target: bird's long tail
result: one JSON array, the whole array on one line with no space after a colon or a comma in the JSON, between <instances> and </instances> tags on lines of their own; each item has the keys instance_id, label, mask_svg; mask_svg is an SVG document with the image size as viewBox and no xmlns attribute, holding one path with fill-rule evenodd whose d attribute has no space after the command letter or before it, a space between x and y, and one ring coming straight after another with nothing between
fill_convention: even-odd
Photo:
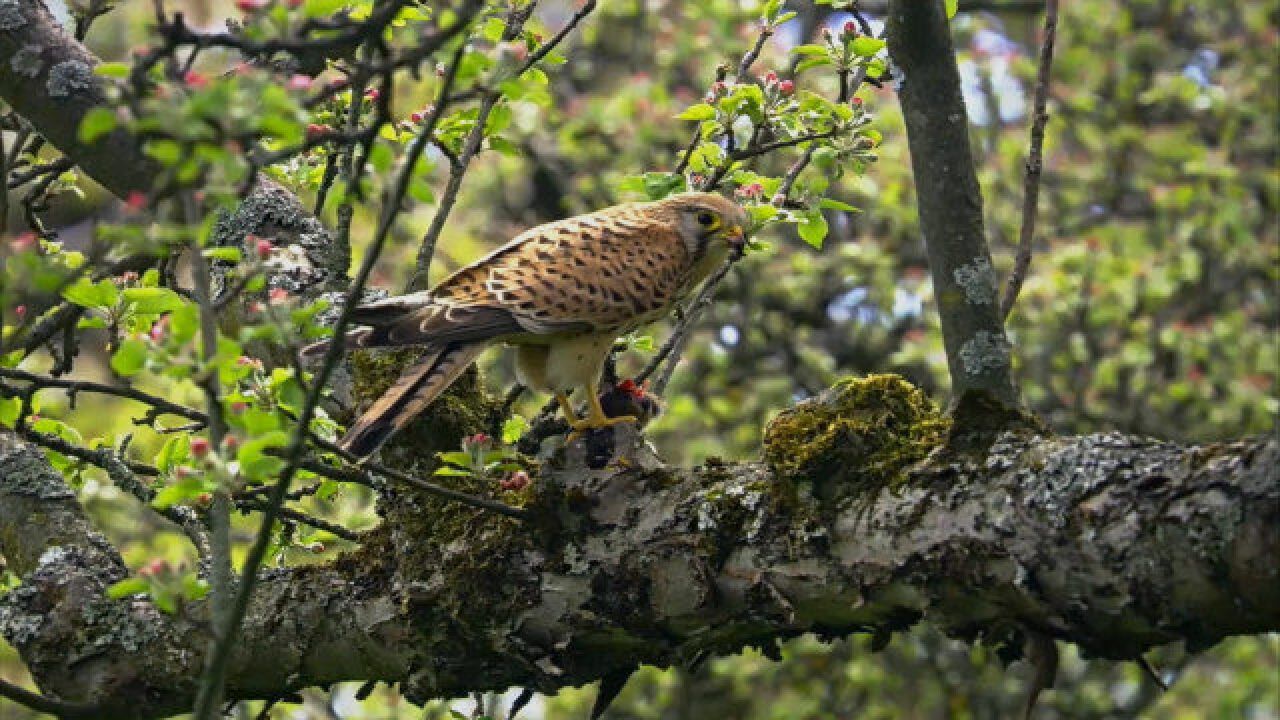
<instances>
[{"instance_id":1,"label":"bird's long tail","mask_svg":"<svg viewBox=\"0 0 1280 720\"><path fill-rule=\"evenodd\" d=\"M370 455L446 390L476 358L486 346L482 343L454 344L431 348L420 359L404 370L395 382L350 428L340 443L346 450L362 457Z\"/></svg>"}]
</instances>

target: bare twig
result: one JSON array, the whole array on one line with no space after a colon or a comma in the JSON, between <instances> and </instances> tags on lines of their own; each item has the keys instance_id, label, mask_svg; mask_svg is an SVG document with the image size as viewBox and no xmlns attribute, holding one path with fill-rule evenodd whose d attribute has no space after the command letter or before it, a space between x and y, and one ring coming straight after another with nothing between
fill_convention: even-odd
<instances>
[{"instance_id":1,"label":"bare twig","mask_svg":"<svg viewBox=\"0 0 1280 720\"><path fill-rule=\"evenodd\" d=\"M207 415L200 411L130 387L119 387L86 380L64 379L45 376L14 368L0 368L0 377L25 382L40 388L64 389L73 399L78 392L86 392L114 396L146 404L163 414L177 415L204 424L207 420Z\"/></svg>"},{"instance_id":2,"label":"bare twig","mask_svg":"<svg viewBox=\"0 0 1280 720\"><path fill-rule=\"evenodd\" d=\"M1000 305L1001 319L1007 319L1025 281L1032 259L1042 166L1042 152L1046 125L1048 120L1047 105L1057 23L1058 0L1046 0L1042 45L1039 59L1028 155L1024 170L1024 200L1022 210L1019 244L1013 268Z\"/></svg>"},{"instance_id":3,"label":"bare twig","mask_svg":"<svg viewBox=\"0 0 1280 720\"><path fill-rule=\"evenodd\" d=\"M0 678L0 697L6 698L35 711L52 715L61 718L91 718L97 716L101 710L96 706L70 703L34 693Z\"/></svg>"}]
</instances>

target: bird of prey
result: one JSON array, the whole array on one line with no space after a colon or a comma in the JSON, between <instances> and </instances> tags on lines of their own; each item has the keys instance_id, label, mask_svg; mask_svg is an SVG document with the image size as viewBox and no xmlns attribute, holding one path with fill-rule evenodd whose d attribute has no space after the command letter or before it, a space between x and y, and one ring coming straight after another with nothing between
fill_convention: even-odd
<instances>
[{"instance_id":1,"label":"bird of prey","mask_svg":"<svg viewBox=\"0 0 1280 720\"><path fill-rule=\"evenodd\" d=\"M747 218L743 208L718 194L690 192L653 202L625 204L535 227L481 259L459 270L428 291L387 298L355 308L350 319L360 327L347 334L346 346L360 348L422 346L427 350L350 428L341 444L355 455L369 456L449 387L488 345L501 342L517 347L516 372L523 386L554 395L575 432L636 420L633 416L606 417L598 397L598 384L607 355L619 336L661 317L744 243ZM578 418L568 395L576 389L584 390L588 415ZM328 340L305 348L303 355L317 355L327 347Z\"/></svg>"}]
</instances>

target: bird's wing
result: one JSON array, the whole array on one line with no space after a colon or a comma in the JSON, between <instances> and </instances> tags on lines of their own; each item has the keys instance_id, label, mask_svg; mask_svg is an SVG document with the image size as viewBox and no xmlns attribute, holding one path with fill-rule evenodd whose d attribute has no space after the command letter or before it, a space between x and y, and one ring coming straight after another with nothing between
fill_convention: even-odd
<instances>
[{"instance_id":1,"label":"bird's wing","mask_svg":"<svg viewBox=\"0 0 1280 720\"><path fill-rule=\"evenodd\" d=\"M633 205L571 218L532 229L487 258L457 272L432 291L433 303L457 310L479 308L501 310L525 333L543 334L613 330L655 316L678 298L689 275L688 251L671 224L645 211L645 206Z\"/></svg>"},{"instance_id":2,"label":"bird's wing","mask_svg":"<svg viewBox=\"0 0 1280 720\"><path fill-rule=\"evenodd\" d=\"M624 328L657 315L677 299L688 276L688 252L672 226L644 213L643 206L623 206L606 211L571 218L531 229L489 255L455 272L431 291L393 297L360 306L353 311L352 322L369 327L354 331L348 342L354 347L369 347L478 342L512 335L593 332Z\"/></svg>"}]
</instances>

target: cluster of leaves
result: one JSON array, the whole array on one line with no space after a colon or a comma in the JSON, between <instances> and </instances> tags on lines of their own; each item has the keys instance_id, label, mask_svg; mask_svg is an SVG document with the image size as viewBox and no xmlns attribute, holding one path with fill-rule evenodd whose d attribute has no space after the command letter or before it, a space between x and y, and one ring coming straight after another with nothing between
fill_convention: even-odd
<instances>
[{"instance_id":1,"label":"cluster of leaves","mask_svg":"<svg viewBox=\"0 0 1280 720\"><path fill-rule=\"evenodd\" d=\"M496 439L482 433L462 438L461 450L436 453L440 464L433 474L438 477L465 477L497 484L503 490L522 490L530 484L530 478L523 468L515 445L528 429L528 422L517 413L503 422L501 439Z\"/></svg>"}]
</instances>

